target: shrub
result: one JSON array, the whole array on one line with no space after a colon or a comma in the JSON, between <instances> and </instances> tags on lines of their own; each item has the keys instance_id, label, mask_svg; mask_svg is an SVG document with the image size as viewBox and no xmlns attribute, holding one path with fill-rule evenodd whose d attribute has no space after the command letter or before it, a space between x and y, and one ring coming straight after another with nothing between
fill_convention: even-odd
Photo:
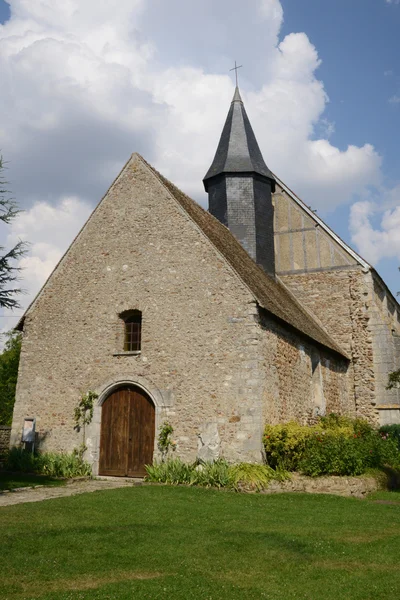
<instances>
[{"instance_id":1,"label":"shrub","mask_svg":"<svg viewBox=\"0 0 400 600\"><path fill-rule=\"evenodd\" d=\"M328 434L324 436L317 436L310 440L299 464L299 469L303 474L312 476L327 475L361 475L369 469L378 469L386 465L394 467L399 466L399 454L396 444L391 440L385 440L375 431L367 436L355 435L348 437L341 435Z\"/></svg>"},{"instance_id":2,"label":"shrub","mask_svg":"<svg viewBox=\"0 0 400 600\"><path fill-rule=\"evenodd\" d=\"M282 466L290 471L297 470L304 474L312 476L325 475L360 475L370 469L381 469L386 465L396 468L400 463L399 449L394 439L389 436L383 436L366 421L359 419L353 419L332 414L326 417L321 417L315 426L301 426L294 422L275 426L267 425L265 429L264 440L267 462L271 467L276 468Z\"/></svg>"},{"instance_id":3,"label":"shrub","mask_svg":"<svg viewBox=\"0 0 400 600\"><path fill-rule=\"evenodd\" d=\"M400 424L391 424L393 425L389 425L381 426L379 430L379 431L382 437L387 436L396 442L397 446L400 452Z\"/></svg>"},{"instance_id":4,"label":"shrub","mask_svg":"<svg viewBox=\"0 0 400 600\"><path fill-rule=\"evenodd\" d=\"M67 453L32 453L20 448L14 447L7 453L4 465L5 469L10 471L32 473L51 476L52 477L60 477L67 478L85 476L91 476L91 467L77 452Z\"/></svg>"},{"instance_id":5,"label":"shrub","mask_svg":"<svg viewBox=\"0 0 400 600\"><path fill-rule=\"evenodd\" d=\"M13 447L5 454L4 469L11 471L19 472L32 473L36 472L36 470L38 459L37 455L26 451L21 448Z\"/></svg>"},{"instance_id":6,"label":"shrub","mask_svg":"<svg viewBox=\"0 0 400 600\"><path fill-rule=\"evenodd\" d=\"M363 449L359 443L354 443L354 439L340 435L328 434L324 436L316 436L310 439L298 466L301 473L311 476L332 475L360 475L364 472L366 468Z\"/></svg>"},{"instance_id":7,"label":"shrub","mask_svg":"<svg viewBox=\"0 0 400 600\"><path fill-rule=\"evenodd\" d=\"M303 456L308 438L314 435L317 430L317 427L304 427L295 422L289 422L288 424L268 425L265 428L263 440L268 465L274 469L281 468L290 471L295 471L302 456ZM320 426L317 431L322 431Z\"/></svg>"}]
</instances>

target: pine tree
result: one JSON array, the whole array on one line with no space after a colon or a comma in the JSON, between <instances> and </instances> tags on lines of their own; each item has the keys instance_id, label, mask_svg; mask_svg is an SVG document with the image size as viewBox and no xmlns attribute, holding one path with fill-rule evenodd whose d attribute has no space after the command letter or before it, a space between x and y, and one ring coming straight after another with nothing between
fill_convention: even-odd
<instances>
[{"instance_id":1,"label":"pine tree","mask_svg":"<svg viewBox=\"0 0 400 600\"><path fill-rule=\"evenodd\" d=\"M14 262L26 252L26 242L19 241L12 249L6 251L4 247L0 245L0 307L7 308L20 308L19 303L15 296L21 293L21 289L15 286L20 269ZM3 176L4 170L4 164L3 159L0 155L0 219L3 223L8 224L18 215L19 211L16 202L9 195L7 188L7 183Z\"/></svg>"}]
</instances>

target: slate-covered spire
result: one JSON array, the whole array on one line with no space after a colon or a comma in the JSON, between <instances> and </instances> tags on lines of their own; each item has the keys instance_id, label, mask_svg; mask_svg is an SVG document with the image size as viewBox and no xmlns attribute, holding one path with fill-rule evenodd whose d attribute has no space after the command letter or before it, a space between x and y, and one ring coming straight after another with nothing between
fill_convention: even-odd
<instances>
[{"instance_id":1,"label":"slate-covered spire","mask_svg":"<svg viewBox=\"0 0 400 600\"><path fill-rule=\"evenodd\" d=\"M272 174L265 163L242 101L238 87L236 87L233 98L214 159L203 181L207 192L210 179L222 173L254 173L265 177L269 179L274 183L274 179Z\"/></svg>"},{"instance_id":2,"label":"slate-covered spire","mask_svg":"<svg viewBox=\"0 0 400 600\"><path fill-rule=\"evenodd\" d=\"M209 196L209 212L227 226L254 260L268 273L275 276L275 269L272 194L275 190L275 179L265 163L243 104L238 87L236 87L233 98L214 159L203 181L205 189Z\"/></svg>"}]
</instances>

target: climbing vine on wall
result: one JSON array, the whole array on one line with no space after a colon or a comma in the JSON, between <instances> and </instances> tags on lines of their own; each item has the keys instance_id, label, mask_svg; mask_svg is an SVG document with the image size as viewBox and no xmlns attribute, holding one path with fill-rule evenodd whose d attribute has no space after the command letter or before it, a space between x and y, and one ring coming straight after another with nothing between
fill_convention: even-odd
<instances>
[{"instance_id":1,"label":"climbing vine on wall","mask_svg":"<svg viewBox=\"0 0 400 600\"><path fill-rule=\"evenodd\" d=\"M172 440L172 435L174 430L171 424L165 421L159 428L158 443L158 448L161 453L162 461L164 461L168 454L169 450L175 451L177 445L175 441Z\"/></svg>"},{"instance_id":2,"label":"climbing vine on wall","mask_svg":"<svg viewBox=\"0 0 400 600\"><path fill-rule=\"evenodd\" d=\"M389 373L388 384L386 388L387 389L393 389L400 388L400 368L399 370Z\"/></svg>"}]
</instances>

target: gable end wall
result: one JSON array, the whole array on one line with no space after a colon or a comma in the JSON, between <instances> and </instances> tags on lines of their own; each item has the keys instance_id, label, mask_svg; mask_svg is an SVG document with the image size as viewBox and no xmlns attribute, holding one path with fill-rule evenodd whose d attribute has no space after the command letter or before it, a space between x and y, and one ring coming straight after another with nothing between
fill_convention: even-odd
<instances>
[{"instance_id":1,"label":"gable end wall","mask_svg":"<svg viewBox=\"0 0 400 600\"><path fill-rule=\"evenodd\" d=\"M258 367L262 360L261 349L254 319L256 308L253 296L204 235L143 163L137 160L129 164L95 212L50 279L26 317L11 443L19 443L24 417L36 416L39 438L44 449L70 451L82 443L82 435L74 430L73 412L82 392L103 389L107 382L126 379L143 382L161 398L158 414L158 425L166 418L174 426L179 455L192 461L211 430L218 441L216 450L232 460L261 460L261 400L264 375ZM133 307L143 312L142 353L138 356L117 353L121 323L118 314ZM98 460L99 432L88 430L88 458L96 465Z\"/></svg>"}]
</instances>

